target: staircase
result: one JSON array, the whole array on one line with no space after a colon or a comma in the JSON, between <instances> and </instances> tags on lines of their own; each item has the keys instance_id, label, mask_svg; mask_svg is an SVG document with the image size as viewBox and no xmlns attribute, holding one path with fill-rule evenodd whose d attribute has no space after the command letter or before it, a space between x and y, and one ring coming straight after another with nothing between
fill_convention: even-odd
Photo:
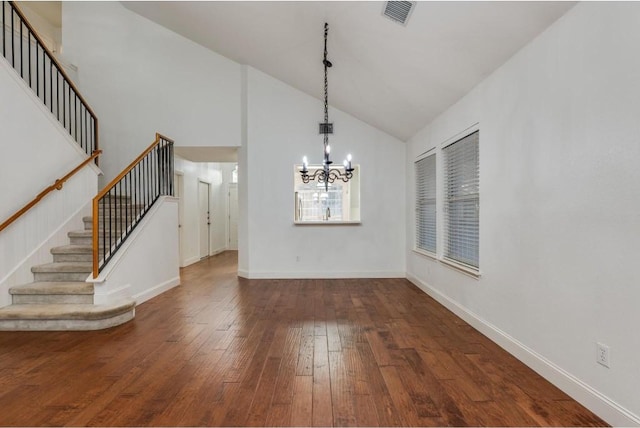
<instances>
[{"instance_id":1,"label":"staircase","mask_svg":"<svg viewBox=\"0 0 640 428\"><path fill-rule=\"evenodd\" d=\"M85 281L92 271L92 217L83 217L84 229L67 233L71 244L50 249L54 262L32 267L34 282L10 288L13 304L0 309L0 330L94 330L107 328L119 325L133 319L135 312L135 302L131 299L125 299L115 304L105 305L94 305L94 285ZM132 213L134 209L129 202L120 200L118 212L113 209L107 209L104 224L100 218L99 237L109 235L111 231L119 234L124 226L124 218L132 214L120 214L121 207L127 207L123 212ZM114 201L105 201L115 208Z\"/></svg>"}]
</instances>

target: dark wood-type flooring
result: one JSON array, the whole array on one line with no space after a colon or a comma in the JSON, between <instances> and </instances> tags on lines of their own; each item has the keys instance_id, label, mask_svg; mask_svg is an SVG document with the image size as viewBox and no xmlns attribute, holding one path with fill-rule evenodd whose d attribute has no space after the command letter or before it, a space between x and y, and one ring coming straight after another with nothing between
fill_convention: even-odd
<instances>
[{"instance_id":1,"label":"dark wood-type flooring","mask_svg":"<svg viewBox=\"0 0 640 428\"><path fill-rule=\"evenodd\" d=\"M342 280L243 280L236 277L237 252L226 252L182 270L182 285L138 307L135 320L122 326L99 332L0 332L0 425L27 426L54 425L143 426L350 426L574 426L602 425L606 424L404 279Z\"/></svg>"}]
</instances>

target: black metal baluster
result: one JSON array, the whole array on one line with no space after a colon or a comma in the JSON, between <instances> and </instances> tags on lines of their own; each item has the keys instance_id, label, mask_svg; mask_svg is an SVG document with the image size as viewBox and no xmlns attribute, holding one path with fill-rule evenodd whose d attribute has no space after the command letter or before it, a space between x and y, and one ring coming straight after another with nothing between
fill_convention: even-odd
<instances>
[{"instance_id":1,"label":"black metal baluster","mask_svg":"<svg viewBox=\"0 0 640 428\"><path fill-rule=\"evenodd\" d=\"M57 118L59 122L60 120L60 102L59 98L60 92L60 76L61 78L60 72L57 68L56 70L56 108Z\"/></svg>"},{"instance_id":2,"label":"black metal baluster","mask_svg":"<svg viewBox=\"0 0 640 428\"><path fill-rule=\"evenodd\" d=\"M77 142L78 139L78 105L77 107L78 99L77 95L74 90L74 128L75 132L74 133L74 137Z\"/></svg>"},{"instance_id":3,"label":"black metal baluster","mask_svg":"<svg viewBox=\"0 0 640 428\"><path fill-rule=\"evenodd\" d=\"M28 30L28 73L29 83L30 89L32 86L31 67L31 32L32 31ZM3 30L4 32L4 28L3 26Z\"/></svg>"},{"instance_id":4,"label":"black metal baluster","mask_svg":"<svg viewBox=\"0 0 640 428\"><path fill-rule=\"evenodd\" d=\"M170 167L171 193L172 196L175 196L174 181L174 158L173 147L173 143L170 143L170 150L169 155L170 153L170 158L169 163Z\"/></svg>"},{"instance_id":5,"label":"black metal baluster","mask_svg":"<svg viewBox=\"0 0 640 428\"><path fill-rule=\"evenodd\" d=\"M130 197L129 180L129 176L130 172L123 178L125 181L125 191L127 194L127 203L125 206L125 214L126 220L125 225L127 233L128 235L129 231L129 228L130 220L129 220L131 200Z\"/></svg>"},{"instance_id":6,"label":"black metal baluster","mask_svg":"<svg viewBox=\"0 0 640 428\"><path fill-rule=\"evenodd\" d=\"M104 265L104 261L106 254L106 232L105 234L106 226L106 211L104 203L104 196L98 203L99 209L99 213L102 209L102 249L98 251L102 254L102 261L99 265L99 268ZM100 234L100 224L98 230L96 233Z\"/></svg>"},{"instance_id":7,"label":"black metal baluster","mask_svg":"<svg viewBox=\"0 0 640 428\"><path fill-rule=\"evenodd\" d=\"M2 42L3 56L6 57L6 40L5 19L5 3L3 0L2 5Z\"/></svg>"},{"instance_id":8,"label":"black metal baluster","mask_svg":"<svg viewBox=\"0 0 640 428\"><path fill-rule=\"evenodd\" d=\"M65 87L66 81L63 81L62 90L62 106L63 108L62 123L65 129L67 129L67 124L66 105L66 100Z\"/></svg>"},{"instance_id":9,"label":"black metal baluster","mask_svg":"<svg viewBox=\"0 0 640 428\"><path fill-rule=\"evenodd\" d=\"M83 105L83 123L84 131L82 136L83 142L85 145L85 151L89 152L88 147L89 149L87 138L87 111L85 107Z\"/></svg>"},{"instance_id":10,"label":"black metal baluster","mask_svg":"<svg viewBox=\"0 0 640 428\"><path fill-rule=\"evenodd\" d=\"M159 185L158 180L159 176L158 169L158 146L156 146L153 151L152 158L150 159L151 163L152 173L152 191L153 197L152 201L155 201L159 194Z\"/></svg>"},{"instance_id":11,"label":"black metal baluster","mask_svg":"<svg viewBox=\"0 0 640 428\"><path fill-rule=\"evenodd\" d=\"M120 246L122 243L122 236L123 226L122 221L123 223L122 207L123 203L122 196L122 181L119 181L117 185L118 189L118 197L117 195L118 201L118 216L119 214L118 223L118 231L117 236L120 237Z\"/></svg>"},{"instance_id":12,"label":"black metal baluster","mask_svg":"<svg viewBox=\"0 0 640 428\"><path fill-rule=\"evenodd\" d=\"M148 204L148 172L147 157L143 158L143 175L144 179L143 186L144 208L145 214Z\"/></svg>"},{"instance_id":13,"label":"black metal baluster","mask_svg":"<svg viewBox=\"0 0 640 428\"><path fill-rule=\"evenodd\" d=\"M46 79L46 51L44 46L42 46L42 63L43 67L42 69L43 89L43 102L46 107L46 96L47 92Z\"/></svg>"},{"instance_id":14,"label":"black metal baluster","mask_svg":"<svg viewBox=\"0 0 640 428\"><path fill-rule=\"evenodd\" d=\"M22 28L24 24L21 19L20 21L20 78L21 76L24 80L24 49L22 45Z\"/></svg>"},{"instance_id":15,"label":"black metal baluster","mask_svg":"<svg viewBox=\"0 0 640 428\"><path fill-rule=\"evenodd\" d=\"M14 53L15 49L14 34L14 13L13 5L10 4L11 8L11 46L12 62L12 66L15 67L15 57Z\"/></svg>"},{"instance_id":16,"label":"black metal baluster","mask_svg":"<svg viewBox=\"0 0 640 428\"><path fill-rule=\"evenodd\" d=\"M111 198L110 199L111 190L109 190L106 197L107 199L109 208L108 211L109 227L107 232L107 229L105 225L105 235L109 234L108 235L108 248L109 248L108 252L105 256L105 265L107 261L107 255L110 256L111 254L112 243L111 236L111 232L113 228L112 222L113 220L113 216Z\"/></svg>"},{"instance_id":17,"label":"black metal baluster","mask_svg":"<svg viewBox=\"0 0 640 428\"><path fill-rule=\"evenodd\" d=\"M53 63L50 57L49 61L49 65L50 65L49 69L49 73L50 93L49 101L50 105L51 113L53 113L53 96L52 98L53 92Z\"/></svg>"}]
</instances>

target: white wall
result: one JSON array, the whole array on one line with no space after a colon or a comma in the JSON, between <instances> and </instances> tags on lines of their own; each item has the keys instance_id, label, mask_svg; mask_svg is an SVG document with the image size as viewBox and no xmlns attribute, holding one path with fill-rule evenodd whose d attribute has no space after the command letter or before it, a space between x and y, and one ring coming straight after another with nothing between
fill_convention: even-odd
<instances>
[{"instance_id":1,"label":"white wall","mask_svg":"<svg viewBox=\"0 0 640 428\"><path fill-rule=\"evenodd\" d=\"M2 57L0 59L0 90L2 101L0 105L0 139L6 147L0 159L0 222L3 222L46 188L80 164L87 156ZM52 192L37 205L6 229L0 232L0 307L11 303L8 291L11 286L32 281L31 263L45 263L53 260L47 248L41 248L45 242L59 242L65 239L66 229L60 228L79 212L96 192L98 169L91 164L82 170L65 184L62 190ZM82 221L75 225L75 229L83 229Z\"/></svg>"},{"instance_id":2,"label":"white wall","mask_svg":"<svg viewBox=\"0 0 640 428\"><path fill-rule=\"evenodd\" d=\"M102 165L107 180L112 179L155 139L155 131L175 140L177 145L190 146L240 146L240 65L221 56L126 9L118 2L63 2L63 41L66 58L78 67L78 86L96 113L99 119L101 146L106 149Z\"/></svg>"},{"instance_id":3,"label":"white wall","mask_svg":"<svg viewBox=\"0 0 640 428\"><path fill-rule=\"evenodd\" d=\"M18 1L17 3L20 10L25 16L31 25L36 31L38 35L44 42L49 49L57 56L59 53L62 40L61 28L48 20L39 13L39 9L37 6L34 10L33 5L30 5L28 1Z\"/></svg>"},{"instance_id":4,"label":"white wall","mask_svg":"<svg viewBox=\"0 0 640 428\"><path fill-rule=\"evenodd\" d=\"M210 235L210 254L214 255L227 249L228 207L227 189L231 178L232 163L192 162L176 155L175 169L183 175L183 222L182 226L183 240L183 254L181 254L181 266L187 266L200 260L199 248L198 193L198 182L203 181L210 184L210 216L211 220Z\"/></svg>"},{"instance_id":5,"label":"white wall","mask_svg":"<svg viewBox=\"0 0 640 428\"><path fill-rule=\"evenodd\" d=\"M303 155L307 155L311 163L322 160L322 138L317 135L318 122L322 121L323 103L249 66L247 70L247 133L246 152L239 151L240 210L246 210L246 216L241 212L239 222L239 247L242 253L243 245L247 245L247 256L240 259L239 274L248 277L404 277L405 271L405 210L404 206L405 146L402 142L338 110L330 109L330 118L334 123L334 134L331 138L332 157L337 160L344 159L348 151L353 154L354 162L361 165L361 225L335 226L294 226L293 166L300 163ZM248 201L243 199L242 192L248 190ZM242 180L247 180L245 188Z\"/></svg>"},{"instance_id":6,"label":"white wall","mask_svg":"<svg viewBox=\"0 0 640 428\"><path fill-rule=\"evenodd\" d=\"M575 7L444 114L410 140L407 153L407 276L614 425L639 424L640 336L634 330L639 325L640 279L636 265L640 257L640 100L640 56L635 54L640 43L640 3L586 2ZM480 131L480 267L482 274L478 281L411 250L414 240L414 180L413 163L419 154L478 122ZM596 341L611 346L611 365L608 369L595 363Z\"/></svg>"}]
</instances>

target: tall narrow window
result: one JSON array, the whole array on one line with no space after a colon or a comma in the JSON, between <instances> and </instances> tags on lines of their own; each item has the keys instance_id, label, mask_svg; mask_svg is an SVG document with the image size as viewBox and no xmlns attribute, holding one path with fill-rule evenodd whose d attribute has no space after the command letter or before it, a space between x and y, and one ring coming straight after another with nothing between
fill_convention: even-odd
<instances>
[{"instance_id":1,"label":"tall narrow window","mask_svg":"<svg viewBox=\"0 0 640 428\"><path fill-rule=\"evenodd\" d=\"M436 253L436 170L435 153L429 156L415 162L416 183L416 249L427 251L432 253Z\"/></svg>"},{"instance_id":2,"label":"tall narrow window","mask_svg":"<svg viewBox=\"0 0 640 428\"><path fill-rule=\"evenodd\" d=\"M444 183L444 257L476 269L479 267L479 130L442 149L443 151Z\"/></svg>"}]
</instances>

